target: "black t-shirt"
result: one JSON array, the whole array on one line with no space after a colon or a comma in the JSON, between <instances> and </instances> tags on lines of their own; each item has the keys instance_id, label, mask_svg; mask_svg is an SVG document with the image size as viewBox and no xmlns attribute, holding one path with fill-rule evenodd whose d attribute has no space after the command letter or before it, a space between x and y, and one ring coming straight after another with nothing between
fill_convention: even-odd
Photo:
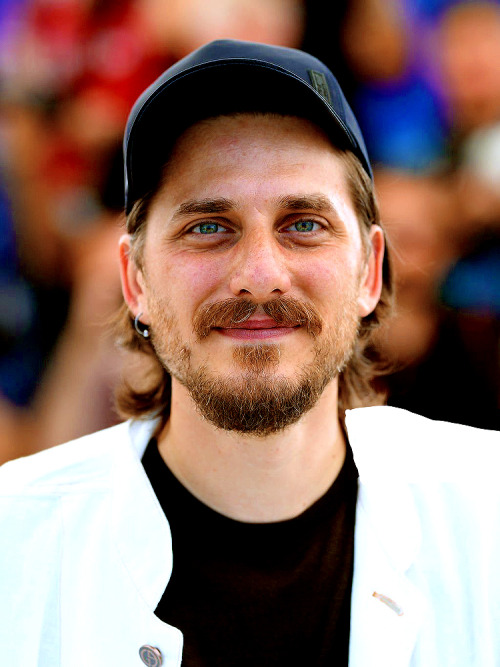
<instances>
[{"instance_id":1,"label":"black t-shirt","mask_svg":"<svg viewBox=\"0 0 500 667\"><path fill-rule=\"evenodd\" d=\"M173 546L173 570L171 579L155 612L160 619L180 629L184 633L183 667L280 667L294 665L347 667L350 618L350 600L352 584L355 510L357 493L357 472L350 449L340 474L327 492L298 517L284 521L260 524L240 522L223 516L196 499L173 475L159 454L156 441L151 440L143 457L144 467L171 527Z\"/></svg>"}]
</instances>

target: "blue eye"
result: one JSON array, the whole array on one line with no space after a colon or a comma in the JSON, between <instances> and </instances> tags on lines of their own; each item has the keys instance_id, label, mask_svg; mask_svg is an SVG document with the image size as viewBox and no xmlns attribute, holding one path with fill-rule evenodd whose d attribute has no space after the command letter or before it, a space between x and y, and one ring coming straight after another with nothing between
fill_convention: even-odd
<instances>
[{"instance_id":1,"label":"blue eye","mask_svg":"<svg viewBox=\"0 0 500 667\"><path fill-rule=\"evenodd\" d=\"M203 223L198 225L192 229L192 232L207 235L216 233L221 230L225 231L225 228L219 224L214 222Z\"/></svg>"},{"instance_id":2,"label":"blue eye","mask_svg":"<svg viewBox=\"0 0 500 667\"><path fill-rule=\"evenodd\" d=\"M292 224L289 228L291 231L304 232L309 232L316 231L318 227L318 223L314 221L310 220L301 220Z\"/></svg>"}]
</instances>

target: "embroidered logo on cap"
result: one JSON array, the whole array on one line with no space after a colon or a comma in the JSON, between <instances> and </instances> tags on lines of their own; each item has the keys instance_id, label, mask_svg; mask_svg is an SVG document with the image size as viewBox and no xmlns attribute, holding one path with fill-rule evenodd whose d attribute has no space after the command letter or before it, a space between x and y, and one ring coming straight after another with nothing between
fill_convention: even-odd
<instances>
[{"instance_id":1,"label":"embroidered logo on cap","mask_svg":"<svg viewBox=\"0 0 500 667\"><path fill-rule=\"evenodd\" d=\"M313 87L331 106L332 102L331 95L325 75L321 72L314 70L307 70Z\"/></svg>"}]
</instances>

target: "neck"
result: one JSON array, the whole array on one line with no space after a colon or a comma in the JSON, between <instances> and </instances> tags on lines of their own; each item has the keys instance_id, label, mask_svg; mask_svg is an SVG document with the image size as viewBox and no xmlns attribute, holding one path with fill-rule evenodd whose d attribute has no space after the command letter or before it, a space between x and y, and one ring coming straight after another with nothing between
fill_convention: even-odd
<instances>
[{"instance_id":1,"label":"neck","mask_svg":"<svg viewBox=\"0 0 500 667\"><path fill-rule=\"evenodd\" d=\"M295 424L280 432L263 438L223 431L213 426L200 416L185 388L173 379L171 417L159 436L159 451L171 471L193 495L219 513L234 519L247 522L272 522L293 518L305 510L327 491L341 469L345 456L345 438L337 416L337 381L330 382L314 407Z\"/></svg>"}]
</instances>

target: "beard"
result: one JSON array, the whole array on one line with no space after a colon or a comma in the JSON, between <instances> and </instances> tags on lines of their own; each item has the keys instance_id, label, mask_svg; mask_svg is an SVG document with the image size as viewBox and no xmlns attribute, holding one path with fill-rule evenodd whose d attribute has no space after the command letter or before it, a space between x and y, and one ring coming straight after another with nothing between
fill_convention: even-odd
<instances>
[{"instance_id":1,"label":"beard","mask_svg":"<svg viewBox=\"0 0 500 667\"><path fill-rule=\"evenodd\" d=\"M313 306L290 297L277 298L262 305L264 312L282 326L302 326L312 338L312 360L303 364L292 378L279 373L281 350L279 344L244 344L233 347L233 362L242 371L235 375L223 375L205 364L193 368L191 349L182 342L178 326L167 305L153 296L149 305L151 320L151 341L157 357L163 367L187 389L199 413L214 426L223 430L261 437L276 433L295 423L316 404L326 387L346 366L351 356L357 339L359 320L357 313L356 289L343 295L342 303L338 305L336 321L326 330L325 324ZM258 305L248 300L233 298L203 306L195 315L193 329L199 342L208 336L213 329L242 323L254 313Z\"/></svg>"}]
</instances>

